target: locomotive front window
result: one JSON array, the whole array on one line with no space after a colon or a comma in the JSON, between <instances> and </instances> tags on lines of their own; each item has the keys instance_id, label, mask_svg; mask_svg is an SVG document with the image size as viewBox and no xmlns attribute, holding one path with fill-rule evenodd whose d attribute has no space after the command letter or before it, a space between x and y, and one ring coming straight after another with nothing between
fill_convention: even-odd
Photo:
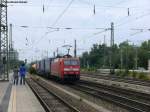
<instances>
[{"instance_id":1,"label":"locomotive front window","mask_svg":"<svg viewBox=\"0 0 150 112\"><path fill-rule=\"evenodd\" d=\"M64 65L79 65L79 62L76 60L65 60L64 63Z\"/></svg>"},{"instance_id":2,"label":"locomotive front window","mask_svg":"<svg viewBox=\"0 0 150 112\"><path fill-rule=\"evenodd\" d=\"M71 65L79 65L78 61L76 60L71 60Z\"/></svg>"}]
</instances>

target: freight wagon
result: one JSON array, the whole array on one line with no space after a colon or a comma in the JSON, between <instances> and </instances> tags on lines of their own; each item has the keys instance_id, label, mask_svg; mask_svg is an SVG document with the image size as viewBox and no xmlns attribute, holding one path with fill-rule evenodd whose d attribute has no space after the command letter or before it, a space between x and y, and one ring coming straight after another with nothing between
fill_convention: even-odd
<instances>
[{"instance_id":1,"label":"freight wagon","mask_svg":"<svg viewBox=\"0 0 150 112\"><path fill-rule=\"evenodd\" d=\"M64 55L66 56L55 58L51 58L43 59L39 61L37 61L36 66L37 73L45 77L56 77L58 79L65 81L76 81L80 79L80 63L79 58L75 58L70 56L71 55Z\"/></svg>"}]
</instances>

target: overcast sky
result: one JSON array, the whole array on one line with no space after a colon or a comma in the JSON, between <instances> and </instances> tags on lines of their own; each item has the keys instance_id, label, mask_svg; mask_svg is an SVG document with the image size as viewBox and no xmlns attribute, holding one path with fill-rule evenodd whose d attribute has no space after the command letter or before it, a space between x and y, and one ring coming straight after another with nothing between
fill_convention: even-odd
<instances>
[{"instance_id":1,"label":"overcast sky","mask_svg":"<svg viewBox=\"0 0 150 112\"><path fill-rule=\"evenodd\" d=\"M60 53L66 53L66 49L61 47L65 44L69 44L73 46L74 38L77 40L78 54L79 56L85 51L89 51L93 44L100 43L104 43L104 34L106 37L106 42L108 46L110 43L110 31L104 32L104 29L98 29L101 28L110 28L110 23L114 21L115 29L115 43L119 43L124 41L128 39L133 43L139 45L142 41L150 39L150 33L147 29L150 29L150 0L72 0L28 0L28 4L9 4L8 9L8 22L13 24L13 35L14 47L19 51L19 55L20 59L28 59L28 61L39 59L47 55L48 50L48 56L52 56L54 51L58 48ZM56 29L48 28L46 27L61 28L73 28L71 29ZM136 30L130 30L133 29L145 29L143 32ZM26 28L20 27L22 26L29 26ZM71 53L73 53L73 48L72 46ZM94 12L94 4L95 6L95 15ZM129 9L129 16L128 13L128 7ZM44 5L44 11L42 10ZM97 33L99 32L103 32L104 33Z\"/></svg>"}]
</instances>

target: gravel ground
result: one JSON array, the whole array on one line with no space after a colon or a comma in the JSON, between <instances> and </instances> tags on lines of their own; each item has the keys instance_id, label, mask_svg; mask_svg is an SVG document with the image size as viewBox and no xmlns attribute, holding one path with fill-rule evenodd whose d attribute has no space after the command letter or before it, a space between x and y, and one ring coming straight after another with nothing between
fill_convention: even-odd
<instances>
[{"instance_id":1,"label":"gravel ground","mask_svg":"<svg viewBox=\"0 0 150 112\"><path fill-rule=\"evenodd\" d=\"M89 105L93 107L98 110L100 111L98 112L128 112L128 111L117 106L112 104L96 98L92 96L90 96L86 94L84 94L84 93L77 90L73 89L66 84L60 84L56 82L52 81L47 81L47 83L57 86L58 88L70 95L71 93L71 96L75 97L77 100L77 101L73 103L78 104L78 107L80 104L80 107L85 107L81 105L81 101L88 104ZM94 112L92 111L94 110L90 111L90 112Z\"/></svg>"},{"instance_id":2,"label":"gravel ground","mask_svg":"<svg viewBox=\"0 0 150 112\"><path fill-rule=\"evenodd\" d=\"M65 99L66 101L78 109L82 112L111 112L106 109L104 109L104 108L97 105L93 103L88 101L89 100L84 99L79 96L75 94L70 90L68 90L64 89L61 85L60 87L61 84L57 84L51 81L47 81L45 82L49 84L49 89L50 87L51 91L56 92L54 93L58 95L62 97L61 98ZM38 79L39 81L41 80L39 79Z\"/></svg>"},{"instance_id":3,"label":"gravel ground","mask_svg":"<svg viewBox=\"0 0 150 112\"><path fill-rule=\"evenodd\" d=\"M117 106L111 103L105 101L92 96L79 91L71 88L72 87L60 86L63 88L74 93L75 94L79 96L83 99L87 99L87 100L96 104L97 105L101 106L106 109L112 112L128 112L128 111Z\"/></svg>"}]
</instances>

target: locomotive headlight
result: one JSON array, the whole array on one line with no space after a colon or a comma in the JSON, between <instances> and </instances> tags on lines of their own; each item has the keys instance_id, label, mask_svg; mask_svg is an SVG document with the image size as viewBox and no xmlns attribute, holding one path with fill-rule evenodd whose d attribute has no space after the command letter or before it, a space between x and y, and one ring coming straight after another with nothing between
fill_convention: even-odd
<instances>
[{"instance_id":1,"label":"locomotive headlight","mask_svg":"<svg viewBox=\"0 0 150 112\"><path fill-rule=\"evenodd\" d=\"M79 71L79 68L64 68L64 71Z\"/></svg>"},{"instance_id":2,"label":"locomotive headlight","mask_svg":"<svg viewBox=\"0 0 150 112\"><path fill-rule=\"evenodd\" d=\"M74 72L77 74L79 74L79 72Z\"/></svg>"},{"instance_id":3,"label":"locomotive headlight","mask_svg":"<svg viewBox=\"0 0 150 112\"><path fill-rule=\"evenodd\" d=\"M64 71L71 71L73 69L68 68L64 68Z\"/></svg>"},{"instance_id":4,"label":"locomotive headlight","mask_svg":"<svg viewBox=\"0 0 150 112\"><path fill-rule=\"evenodd\" d=\"M67 72L64 72L64 74L67 74Z\"/></svg>"},{"instance_id":5,"label":"locomotive headlight","mask_svg":"<svg viewBox=\"0 0 150 112\"><path fill-rule=\"evenodd\" d=\"M73 71L79 71L79 68L73 68Z\"/></svg>"}]
</instances>

